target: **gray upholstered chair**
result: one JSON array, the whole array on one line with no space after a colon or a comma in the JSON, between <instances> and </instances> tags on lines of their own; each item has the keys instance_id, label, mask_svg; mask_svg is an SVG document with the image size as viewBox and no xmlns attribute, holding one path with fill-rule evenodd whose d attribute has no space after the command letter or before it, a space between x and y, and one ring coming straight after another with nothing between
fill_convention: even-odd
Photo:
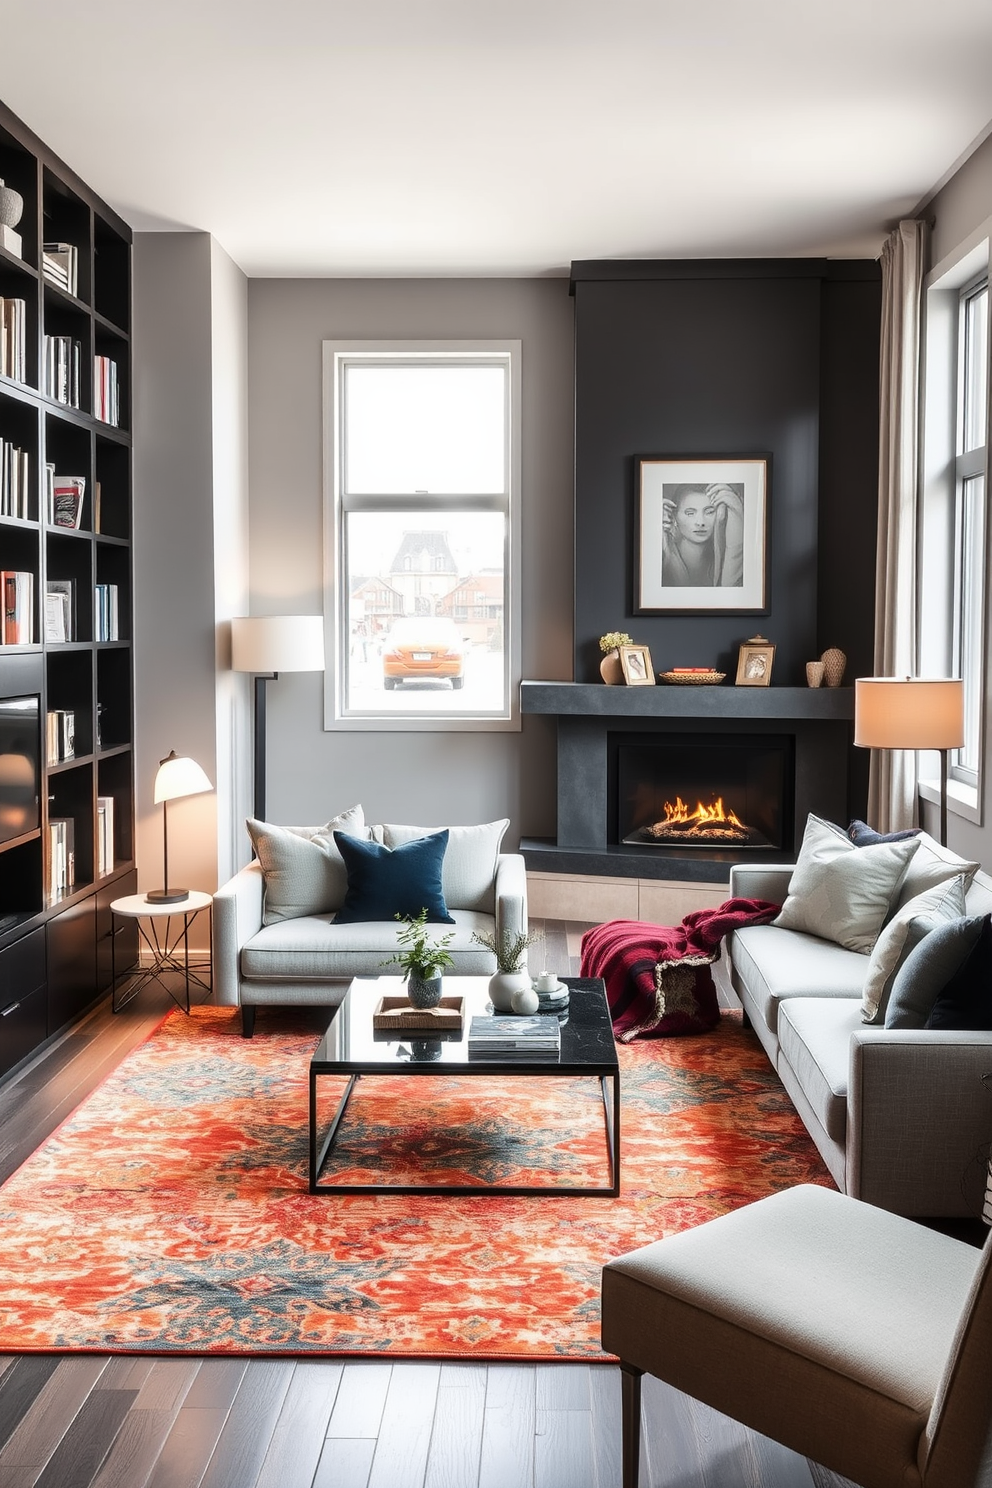
<instances>
[{"instance_id":1,"label":"gray upholstered chair","mask_svg":"<svg viewBox=\"0 0 992 1488\"><path fill-rule=\"evenodd\" d=\"M992 1483L992 1283L990 1253L830 1190L801 1185L623 1256L603 1268L602 1345L621 1360L623 1391L623 1488L637 1488L641 1375L646 1372L867 1488L988 1488Z\"/></svg>"}]
</instances>

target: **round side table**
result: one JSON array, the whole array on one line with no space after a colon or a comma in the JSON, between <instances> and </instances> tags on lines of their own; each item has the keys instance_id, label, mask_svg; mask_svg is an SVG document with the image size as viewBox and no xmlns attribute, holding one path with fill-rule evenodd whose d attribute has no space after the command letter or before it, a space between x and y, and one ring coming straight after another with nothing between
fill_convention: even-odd
<instances>
[{"instance_id":1,"label":"round side table","mask_svg":"<svg viewBox=\"0 0 992 1488\"><path fill-rule=\"evenodd\" d=\"M212 991L211 981L205 980L199 973L210 975L210 959L190 959L189 942L189 927L201 913L211 914L212 896L192 889L184 900L167 904L150 903L142 893L126 896L111 902L112 1011L116 1013L126 1006L148 983L157 983L184 1012L189 1013L191 986L199 987L208 993ZM126 974L127 995L119 999L116 966L117 917L136 920L139 940L151 955L151 964L142 967L135 973ZM169 972L182 974L186 1000L179 999L164 978Z\"/></svg>"}]
</instances>

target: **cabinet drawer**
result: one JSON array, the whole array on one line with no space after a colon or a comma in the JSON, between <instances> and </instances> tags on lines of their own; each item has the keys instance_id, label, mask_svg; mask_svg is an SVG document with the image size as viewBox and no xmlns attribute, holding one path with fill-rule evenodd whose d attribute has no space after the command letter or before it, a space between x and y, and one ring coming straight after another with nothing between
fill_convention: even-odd
<instances>
[{"instance_id":1,"label":"cabinet drawer","mask_svg":"<svg viewBox=\"0 0 992 1488\"><path fill-rule=\"evenodd\" d=\"M35 1049L47 1036L47 1005L46 988L42 986L6 1006L0 1013L0 1076L5 1074Z\"/></svg>"},{"instance_id":2,"label":"cabinet drawer","mask_svg":"<svg viewBox=\"0 0 992 1488\"><path fill-rule=\"evenodd\" d=\"M12 944L0 953L0 1012L12 1003L41 987L46 982L46 963L45 932L42 926Z\"/></svg>"}]
</instances>

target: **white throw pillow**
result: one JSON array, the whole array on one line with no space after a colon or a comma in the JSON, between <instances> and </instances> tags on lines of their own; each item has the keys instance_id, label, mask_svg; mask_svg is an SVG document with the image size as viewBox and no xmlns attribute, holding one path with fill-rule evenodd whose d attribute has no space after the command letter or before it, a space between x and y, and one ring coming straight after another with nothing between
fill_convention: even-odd
<instances>
[{"instance_id":1,"label":"white throw pillow","mask_svg":"<svg viewBox=\"0 0 992 1488\"><path fill-rule=\"evenodd\" d=\"M285 827L248 818L247 826L264 876L263 924L270 924L307 915L331 913L340 908L347 892L347 872L332 835L336 829L367 840L368 834L361 805L357 805L318 827Z\"/></svg>"},{"instance_id":2,"label":"white throw pillow","mask_svg":"<svg viewBox=\"0 0 992 1488\"><path fill-rule=\"evenodd\" d=\"M916 838L858 848L832 825L810 813L797 863L790 880L786 901L774 925L809 933L862 953L870 952L888 913L917 845Z\"/></svg>"},{"instance_id":3,"label":"white throw pillow","mask_svg":"<svg viewBox=\"0 0 992 1488\"><path fill-rule=\"evenodd\" d=\"M470 910L493 914L495 909L495 879L496 865L502 839L509 825L508 818L490 823L448 827L449 839L442 866L442 888L445 902L449 909ZM385 846L394 848L442 829L438 827L383 824L381 839Z\"/></svg>"},{"instance_id":4,"label":"white throw pillow","mask_svg":"<svg viewBox=\"0 0 992 1488\"><path fill-rule=\"evenodd\" d=\"M938 924L958 919L965 914L966 876L958 875L929 889L903 904L882 930L871 953L863 989L861 1010L862 1020L867 1023L883 1023L893 982L902 964L928 932Z\"/></svg>"},{"instance_id":5,"label":"white throw pillow","mask_svg":"<svg viewBox=\"0 0 992 1488\"><path fill-rule=\"evenodd\" d=\"M980 865L961 858L924 832L915 838L918 847L908 867L894 904L894 913L898 911L911 900L927 890L960 875L964 876L964 891L967 892Z\"/></svg>"}]
</instances>

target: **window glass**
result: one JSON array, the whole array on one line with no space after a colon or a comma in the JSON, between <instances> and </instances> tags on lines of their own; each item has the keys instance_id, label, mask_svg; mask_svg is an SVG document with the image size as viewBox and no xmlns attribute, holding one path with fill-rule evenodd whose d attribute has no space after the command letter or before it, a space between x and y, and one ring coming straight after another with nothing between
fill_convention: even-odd
<instances>
[{"instance_id":1,"label":"window glass","mask_svg":"<svg viewBox=\"0 0 992 1488\"><path fill-rule=\"evenodd\" d=\"M987 283L966 296L964 304L964 336L963 379L964 383L962 451L970 451L986 445L988 388L987 383L988 349L988 288Z\"/></svg>"}]
</instances>

